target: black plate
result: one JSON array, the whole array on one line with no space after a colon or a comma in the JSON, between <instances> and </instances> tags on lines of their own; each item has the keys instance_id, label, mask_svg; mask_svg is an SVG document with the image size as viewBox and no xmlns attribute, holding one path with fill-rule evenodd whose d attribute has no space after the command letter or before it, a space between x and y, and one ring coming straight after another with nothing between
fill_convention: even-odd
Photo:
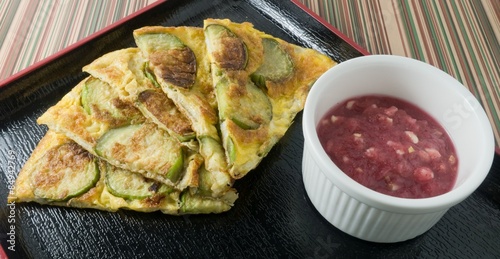
<instances>
[{"instance_id":1,"label":"black plate","mask_svg":"<svg viewBox=\"0 0 500 259\"><path fill-rule=\"evenodd\" d=\"M320 50L340 62L362 55L364 51L350 45L348 40L337 34L292 2L251 0L245 1L178 1L170 0L133 17L50 60L42 66L38 66L0 88L0 181L2 186L0 190L0 238L3 249L12 257L45 258L95 258L124 257L128 258L209 257L263 257L267 258L296 257L355 257L364 258L467 257L489 258L500 256L500 197L499 160L496 156L493 167L485 183L465 201L449 210L439 223L426 233L412 240L394 244L379 244L362 241L341 232L323 219L308 200L302 181L301 164L303 141L301 126L301 113L284 137L273 149L257 169L235 184L241 195L232 210L220 215L171 216L158 213L138 213L130 211L121 211L117 213L26 204L5 205L8 189L23 164L47 129L36 124L35 119L57 101L85 76L81 71L82 67L103 54L120 48L134 46L131 30L148 25L176 26L180 25L201 26L204 18L228 18L237 22L250 21L259 29L288 41ZM15 247L16 253L10 252L9 247Z\"/></svg>"}]
</instances>

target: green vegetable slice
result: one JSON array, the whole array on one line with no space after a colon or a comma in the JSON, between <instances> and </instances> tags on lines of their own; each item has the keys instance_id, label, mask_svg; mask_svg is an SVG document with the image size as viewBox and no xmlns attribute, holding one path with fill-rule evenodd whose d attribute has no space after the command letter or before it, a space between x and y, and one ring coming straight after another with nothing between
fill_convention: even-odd
<instances>
[{"instance_id":1,"label":"green vegetable slice","mask_svg":"<svg viewBox=\"0 0 500 259\"><path fill-rule=\"evenodd\" d=\"M142 92L138 95L137 106L145 116L153 120L158 125L169 133L169 134L174 136L182 142L186 142L194 139L196 135L194 131L192 130L190 121L179 111L171 99L169 99L163 91L150 89Z\"/></svg>"},{"instance_id":2,"label":"green vegetable slice","mask_svg":"<svg viewBox=\"0 0 500 259\"><path fill-rule=\"evenodd\" d=\"M148 54L151 65L155 67L154 76L146 69L145 70L146 75L149 79L159 77L171 84L183 88L189 88L195 83L197 67L196 58L192 50L187 46L178 38L174 35L167 33L153 33L149 34L134 35L137 44L141 50L146 51Z\"/></svg>"},{"instance_id":3,"label":"green vegetable slice","mask_svg":"<svg viewBox=\"0 0 500 259\"><path fill-rule=\"evenodd\" d=\"M149 62L145 62L143 66L143 70L146 77L147 78L152 82L155 87L160 88L161 88L160 84L158 82L154 73L149 67Z\"/></svg>"},{"instance_id":4,"label":"green vegetable slice","mask_svg":"<svg viewBox=\"0 0 500 259\"><path fill-rule=\"evenodd\" d=\"M178 38L174 35L167 33L151 33L147 34L134 35L135 41L139 48L148 52L149 53L155 52L160 50L177 49L183 48L187 46Z\"/></svg>"},{"instance_id":5,"label":"green vegetable slice","mask_svg":"<svg viewBox=\"0 0 500 259\"><path fill-rule=\"evenodd\" d=\"M218 66L224 69L231 70L244 70L248 62L248 52L247 47L243 41L227 28L224 26L216 24L210 24L205 29L208 41L208 47L211 52L214 59Z\"/></svg>"},{"instance_id":6,"label":"green vegetable slice","mask_svg":"<svg viewBox=\"0 0 500 259\"><path fill-rule=\"evenodd\" d=\"M263 38L262 42L264 50L264 59L261 65L251 76L252 81L259 87L265 87L265 81L268 80L275 82L278 82L285 79L289 77L293 72L294 65L291 58L287 52L282 48L278 41L274 39L268 38Z\"/></svg>"},{"instance_id":7,"label":"green vegetable slice","mask_svg":"<svg viewBox=\"0 0 500 259\"><path fill-rule=\"evenodd\" d=\"M263 91L250 81L244 86L232 83L228 80L223 79L219 81L216 87L217 97L219 108L219 112L221 120L230 119L243 129L257 129L260 125L269 123L272 118L272 105L268 97Z\"/></svg>"},{"instance_id":8,"label":"green vegetable slice","mask_svg":"<svg viewBox=\"0 0 500 259\"><path fill-rule=\"evenodd\" d=\"M201 214L216 213L220 213L228 210L232 207L226 203L222 200L214 199L204 196L194 195L189 192L190 191L186 191L181 194L181 203L180 210L181 214Z\"/></svg>"},{"instance_id":9,"label":"green vegetable slice","mask_svg":"<svg viewBox=\"0 0 500 259\"><path fill-rule=\"evenodd\" d=\"M123 101L118 94L110 85L94 77L90 77L85 83L81 95L81 103L85 111L98 120L103 121L115 126L119 126L142 120L142 116L139 110L131 103Z\"/></svg>"},{"instance_id":10,"label":"green vegetable slice","mask_svg":"<svg viewBox=\"0 0 500 259\"><path fill-rule=\"evenodd\" d=\"M114 164L126 164L128 170L139 172L139 170L143 170L170 180L172 183L176 183L180 178L184 171L184 151L179 142L171 137L163 131L150 124L134 124L112 129L107 132L97 140L95 150L97 154Z\"/></svg>"},{"instance_id":11,"label":"green vegetable slice","mask_svg":"<svg viewBox=\"0 0 500 259\"><path fill-rule=\"evenodd\" d=\"M209 158L207 162L214 168L224 168L225 166L225 157L223 148L221 143L219 142L215 139L209 136L202 136L199 138L200 148L200 153L204 153Z\"/></svg>"},{"instance_id":12,"label":"green vegetable slice","mask_svg":"<svg viewBox=\"0 0 500 259\"><path fill-rule=\"evenodd\" d=\"M115 196L130 200L135 199L144 199L152 196L158 193L167 193L173 190L171 188L158 182L148 179L144 177L139 174L131 172L130 171L115 167L107 163L106 169L106 173L105 182L109 192Z\"/></svg>"},{"instance_id":13,"label":"green vegetable slice","mask_svg":"<svg viewBox=\"0 0 500 259\"><path fill-rule=\"evenodd\" d=\"M34 188L34 194L36 197L52 201L64 201L74 197L80 196L90 190L96 184L99 179L99 171L95 157L90 154L74 142L60 145L49 150L37 163L31 176L31 181Z\"/></svg>"},{"instance_id":14,"label":"green vegetable slice","mask_svg":"<svg viewBox=\"0 0 500 259\"><path fill-rule=\"evenodd\" d=\"M236 147L232 139L230 138L228 138L227 145L227 150L228 156L230 161L233 162L236 160L236 154L237 152Z\"/></svg>"}]
</instances>

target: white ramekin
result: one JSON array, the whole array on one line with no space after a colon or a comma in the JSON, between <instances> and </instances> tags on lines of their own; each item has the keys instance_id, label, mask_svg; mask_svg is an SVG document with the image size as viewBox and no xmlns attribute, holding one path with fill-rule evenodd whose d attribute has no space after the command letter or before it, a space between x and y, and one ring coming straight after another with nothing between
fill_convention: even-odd
<instances>
[{"instance_id":1,"label":"white ramekin","mask_svg":"<svg viewBox=\"0 0 500 259\"><path fill-rule=\"evenodd\" d=\"M467 198L482 182L490 170L494 156L495 144L491 126L484 110L475 97L457 80L434 66L409 58L389 55L370 55L345 61L332 68L319 78L313 86L307 98L303 114L303 132L305 141L302 166L305 189L312 203L321 215L337 228L351 235L364 240L383 243L404 241L415 237L425 232L438 222L448 209ZM446 194L424 199L407 199L384 195L363 186L344 174L330 159L320 144L316 130L317 123L331 107L349 98L367 94L381 94L400 98L418 106L435 118L447 131L455 146L459 163L458 175L454 188Z\"/></svg>"}]
</instances>

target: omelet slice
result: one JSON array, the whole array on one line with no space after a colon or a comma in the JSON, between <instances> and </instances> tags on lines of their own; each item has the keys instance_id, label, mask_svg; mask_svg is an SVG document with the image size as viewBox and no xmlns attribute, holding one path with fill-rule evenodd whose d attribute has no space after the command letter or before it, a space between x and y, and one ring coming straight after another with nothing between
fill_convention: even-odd
<instances>
[{"instance_id":1,"label":"omelet slice","mask_svg":"<svg viewBox=\"0 0 500 259\"><path fill-rule=\"evenodd\" d=\"M136 107L118 94L117 89L94 77L88 77L78 84L55 105L47 110L37 121L40 124L46 124L50 129L63 134L73 140L93 155L97 156L115 166L128 170L140 173L144 176L158 181L181 190L199 185L197 171L203 160L198 153L184 146L176 139L153 123L147 121ZM85 95L84 89L100 93L96 100L88 100L83 102Z\"/></svg>"},{"instance_id":2,"label":"omelet slice","mask_svg":"<svg viewBox=\"0 0 500 259\"><path fill-rule=\"evenodd\" d=\"M207 58L203 29L192 27L167 27L151 26L135 30L133 34L136 43L148 60L147 70L152 72L152 76L164 92L190 121L199 144L199 152L204 159L204 166L213 180L211 189L215 196L223 194L232 186L233 180L228 173L225 154L218 131L217 101L216 100L210 72L210 64Z\"/></svg>"},{"instance_id":3,"label":"omelet slice","mask_svg":"<svg viewBox=\"0 0 500 259\"><path fill-rule=\"evenodd\" d=\"M183 214L219 213L229 210L237 197L235 190L231 189L225 196L217 199L204 195L196 189L188 189L181 191L133 172L116 167L93 155L73 141L62 134L49 130L39 143L19 174L13 191L8 198L9 202L36 202L42 204L79 208L90 208L114 212L120 209L127 209L142 212L160 211L166 214L178 215Z\"/></svg>"},{"instance_id":4,"label":"omelet slice","mask_svg":"<svg viewBox=\"0 0 500 259\"><path fill-rule=\"evenodd\" d=\"M255 29L251 23L235 23L227 19L205 19L204 24L204 32L206 40L207 53L211 63L211 72L217 100L221 134L228 165L228 170L232 177L237 179L242 177L258 165L263 158L285 133L290 126L297 113L302 110L308 93L311 86L318 77L336 63L327 56L314 50L294 45Z\"/></svg>"},{"instance_id":5,"label":"omelet slice","mask_svg":"<svg viewBox=\"0 0 500 259\"><path fill-rule=\"evenodd\" d=\"M148 61L143 56L141 52L138 48L127 48L111 52L106 54L87 65L82 70L113 87L116 94L122 102L131 104L141 111L142 115L176 138L187 146L191 146L195 145L195 134L191 127L190 121L179 111L175 105L161 90L148 68ZM119 110L124 105L117 105L105 100L101 100L106 96L102 96L99 88L95 88L94 92L90 87L84 89L82 101L85 108L88 110L92 109L92 103L86 104L86 100L94 101L98 105L102 105L107 104L112 109Z\"/></svg>"}]
</instances>

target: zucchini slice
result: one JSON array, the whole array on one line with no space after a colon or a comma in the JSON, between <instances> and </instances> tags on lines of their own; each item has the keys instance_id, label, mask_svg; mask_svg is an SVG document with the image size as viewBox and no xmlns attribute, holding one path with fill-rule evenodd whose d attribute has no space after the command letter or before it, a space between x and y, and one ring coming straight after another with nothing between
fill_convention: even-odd
<instances>
[{"instance_id":1,"label":"zucchini slice","mask_svg":"<svg viewBox=\"0 0 500 259\"><path fill-rule=\"evenodd\" d=\"M226 168L225 155L224 150L221 143L217 140L209 136L201 136L199 139L200 149L200 153L206 154L207 160L208 165L213 168Z\"/></svg>"},{"instance_id":2,"label":"zucchini slice","mask_svg":"<svg viewBox=\"0 0 500 259\"><path fill-rule=\"evenodd\" d=\"M99 171L96 159L91 154L75 143L71 142L60 145L49 150L37 163L31 175L31 182L34 189L34 195L39 198L45 199L51 201L65 201L83 194L90 190L96 184L99 179Z\"/></svg>"},{"instance_id":3,"label":"zucchini slice","mask_svg":"<svg viewBox=\"0 0 500 259\"><path fill-rule=\"evenodd\" d=\"M173 154L174 156L176 155L175 161L168 170L166 176L168 179L175 183L181 178L183 172L184 164L184 151L181 147L179 150L178 148L177 154Z\"/></svg>"},{"instance_id":4,"label":"zucchini slice","mask_svg":"<svg viewBox=\"0 0 500 259\"><path fill-rule=\"evenodd\" d=\"M174 35L167 33L153 33L149 34L135 35L135 39L138 46L149 54L149 59L152 66L155 67L154 72L156 76L161 78L165 81L175 86L188 89L195 83L196 77L197 65L196 58L193 51ZM146 74L147 78L152 78L154 76Z\"/></svg>"},{"instance_id":5,"label":"zucchini slice","mask_svg":"<svg viewBox=\"0 0 500 259\"><path fill-rule=\"evenodd\" d=\"M109 192L115 196L129 200L136 199L144 199L152 196L158 193L168 193L172 191L170 187L146 178L139 174L113 166L108 163L107 162L105 176L105 183Z\"/></svg>"},{"instance_id":6,"label":"zucchini slice","mask_svg":"<svg viewBox=\"0 0 500 259\"><path fill-rule=\"evenodd\" d=\"M151 53L162 50L177 49L183 48L187 46L178 38L174 35L167 33L151 33L147 34L134 35L136 43L141 50L145 50L147 53Z\"/></svg>"},{"instance_id":7,"label":"zucchini slice","mask_svg":"<svg viewBox=\"0 0 500 259\"><path fill-rule=\"evenodd\" d=\"M282 48L278 41L274 39L268 38L263 38L262 41L264 52L264 59L261 65L251 76L252 81L259 87L265 87L265 81L267 80L275 82L278 82L285 79L289 77L293 72L294 65L291 58L287 52Z\"/></svg>"},{"instance_id":8,"label":"zucchini slice","mask_svg":"<svg viewBox=\"0 0 500 259\"><path fill-rule=\"evenodd\" d=\"M248 61L248 51L247 47L243 41L227 28L225 26L217 24L210 24L205 29L208 46L211 51L214 60L220 68L231 70L242 70L246 68Z\"/></svg>"},{"instance_id":9,"label":"zucchini slice","mask_svg":"<svg viewBox=\"0 0 500 259\"><path fill-rule=\"evenodd\" d=\"M191 127L191 123L177 108L171 99L168 98L166 94L159 90L148 89L142 92L138 95L137 106L145 116L153 120L158 125L169 133L169 134L174 136L182 142L186 142L195 138L195 133Z\"/></svg>"},{"instance_id":10,"label":"zucchini slice","mask_svg":"<svg viewBox=\"0 0 500 259\"><path fill-rule=\"evenodd\" d=\"M179 180L184 171L184 151L179 141L171 137L165 132L149 122L143 124L128 125L119 128L111 129L98 139L95 148L96 153L114 165L121 164L126 164L128 170L136 172L148 172L170 180L174 184Z\"/></svg>"},{"instance_id":11,"label":"zucchini slice","mask_svg":"<svg viewBox=\"0 0 500 259\"><path fill-rule=\"evenodd\" d=\"M257 129L260 125L269 123L272 118L272 105L268 97L263 91L250 81L248 81L246 85L239 85L223 78L216 86L216 90L219 109L219 113L221 120L230 119L243 129Z\"/></svg>"},{"instance_id":12,"label":"zucchini slice","mask_svg":"<svg viewBox=\"0 0 500 259\"><path fill-rule=\"evenodd\" d=\"M149 62L145 62L143 65L143 71L145 76L152 82L155 87L160 88L161 88L160 84L158 82L154 73L149 67Z\"/></svg>"},{"instance_id":13,"label":"zucchini slice","mask_svg":"<svg viewBox=\"0 0 500 259\"><path fill-rule=\"evenodd\" d=\"M80 97L81 104L83 108L87 114L91 114L91 109L89 101L89 89L87 85L88 84L84 84L83 88L82 86L81 99Z\"/></svg>"},{"instance_id":14,"label":"zucchini slice","mask_svg":"<svg viewBox=\"0 0 500 259\"><path fill-rule=\"evenodd\" d=\"M103 135L98 139L97 144L95 148L96 154L100 156L105 158L110 157L112 158L113 152L112 148L118 144L127 145L130 140L134 134L142 128L142 124L136 124L134 125L129 125L113 129L110 130Z\"/></svg>"},{"instance_id":15,"label":"zucchini slice","mask_svg":"<svg viewBox=\"0 0 500 259\"><path fill-rule=\"evenodd\" d=\"M189 191L186 191L181 194L181 198L180 213L183 214L198 214L219 213L224 212L230 209L231 205L228 204L222 200L218 199L213 199L209 197L196 195L191 194Z\"/></svg>"},{"instance_id":16,"label":"zucchini slice","mask_svg":"<svg viewBox=\"0 0 500 259\"><path fill-rule=\"evenodd\" d=\"M228 137L227 142L227 151L229 160L231 163L235 161L236 160L236 156L237 152L236 147L233 141L230 137Z\"/></svg>"},{"instance_id":17,"label":"zucchini slice","mask_svg":"<svg viewBox=\"0 0 500 259\"><path fill-rule=\"evenodd\" d=\"M117 92L108 84L94 77L90 77L85 83L81 95L81 102L84 110L98 120L109 123L114 126L121 126L127 124L143 120L142 116L139 110L131 103L126 102L122 100Z\"/></svg>"}]
</instances>

